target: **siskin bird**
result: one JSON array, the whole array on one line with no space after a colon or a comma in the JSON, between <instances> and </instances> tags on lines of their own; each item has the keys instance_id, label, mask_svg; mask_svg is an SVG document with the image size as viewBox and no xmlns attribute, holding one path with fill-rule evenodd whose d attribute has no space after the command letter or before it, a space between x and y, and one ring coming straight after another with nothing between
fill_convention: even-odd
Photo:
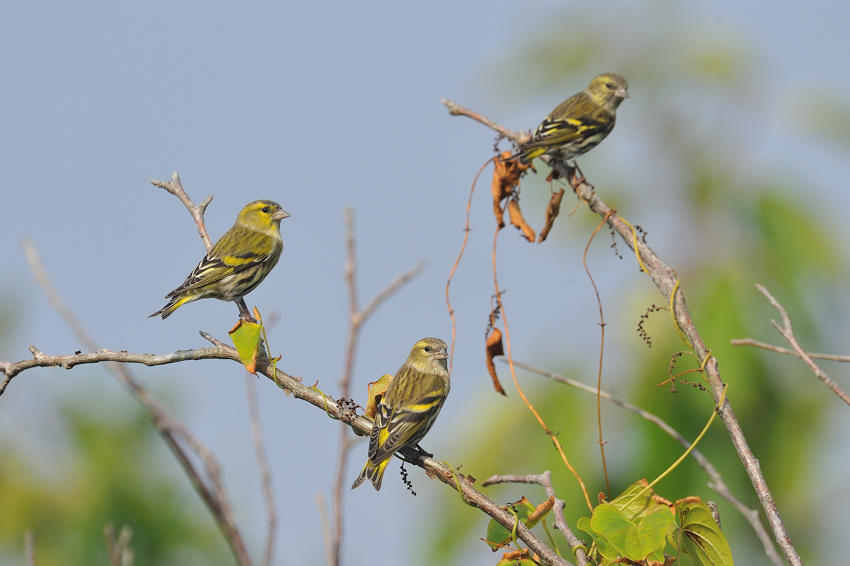
<instances>
[{"instance_id":1,"label":"siskin bird","mask_svg":"<svg viewBox=\"0 0 850 566\"><path fill-rule=\"evenodd\" d=\"M164 307L149 317L160 316L165 319L183 304L205 298L214 298L226 301L238 301L258 286L278 262L283 248L280 232L280 221L290 216L278 203L268 200L258 200L245 206L239 214L235 223L216 243L179 288L170 292L165 298L170 299ZM240 304L240 313L248 315Z\"/></svg>"},{"instance_id":2,"label":"siskin bird","mask_svg":"<svg viewBox=\"0 0 850 566\"><path fill-rule=\"evenodd\" d=\"M424 338L414 345L407 359L391 381L378 407L369 443L368 461L352 486L352 490L368 479L376 490L380 490L383 475L390 458L399 450L417 445L425 436L435 421L449 392L450 384L447 362L448 355L446 343L436 338Z\"/></svg>"},{"instance_id":3,"label":"siskin bird","mask_svg":"<svg viewBox=\"0 0 850 566\"><path fill-rule=\"evenodd\" d=\"M606 73L595 77L585 89L569 98L553 110L534 131L530 140L518 146L517 153L508 158L526 164L545 153L566 162L585 153L600 143L614 129L617 107L627 97L628 82L621 76L614 73Z\"/></svg>"}]
</instances>

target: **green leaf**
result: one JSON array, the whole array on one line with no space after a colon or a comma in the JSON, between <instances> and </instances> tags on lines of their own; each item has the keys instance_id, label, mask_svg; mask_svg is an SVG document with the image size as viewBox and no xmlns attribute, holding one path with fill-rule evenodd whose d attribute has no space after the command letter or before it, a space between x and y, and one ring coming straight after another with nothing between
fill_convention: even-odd
<instances>
[{"instance_id":1,"label":"green leaf","mask_svg":"<svg viewBox=\"0 0 850 566\"><path fill-rule=\"evenodd\" d=\"M635 518L646 513L652 508L659 504L652 499L654 493L651 489L647 489L647 484L645 480L640 480L630 486L621 494L609 503L623 513L627 517Z\"/></svg>"},{"instance_id":2,"label":"green leaf","mask_svg":"<svg viewBox=\"0 0 850 566\"><path fill-rule=\"evenodd\" d=\"M658 505L652 509L628 535L627 542L629 554L640 556L642 560L653 555L660 556L663 562L663 550L666 544L665 537L669 527L675 520L673 513L666 506Z\"/></svg>"},{"instance_id":3,"label":"green leaf","mask_svg":"<svg viewBox=\"0 0 850 566\"><path fill-rule=\"evenodd\" d=\"M731 551L722 532L714 520L709 508L697 498L678 501L676 507L681 523L681 548L690 558L695 566L733 566Z\"/></svg>"},{"instance_id":4,"label":"green leaf","mask_svg":"<svg viewBox=\"0 0 850 566\"><path fill-rule=\"evenodd\" d=\"M634 484L610 503L603 503L596 507L590 520L584 518L579 520L578 527L593 536L602 557L612 561L622 557L635 561L643 561L648 558L663 562L667 536L675 522L675 517L669 507L653 499L653 491L647 488L645 482L641 481Z\"/></svg>"},{"instance_id":5,"label":"green leaf","mask_svg":"<svg viewBox=\"0 0 850 566\"><path fill-rule=\"evenodd\" d=\"M259 323L248 322L244 320L240 320L229 333L231 338L243 364L250 373L256 374L256 363L261 347L261 340L263 325Z\"/></svg>"},{"instance_id":6,"label":"green leaf","mask_svg":"<svg viewBox=\"0 0 850 566\"><path fill-rule=\"evenodd\" d=\"M507 529L492 518L488 524L486 540L488 544L494 552L503 546L507 546L511 541L512 535L511 531ZM504 510L510 507L515 511L520 522L524 523L530 514L534 512L535 508L524 496L520 501L503 507Z\"/></svg>"},{"instance_id":7,"label":"green leaf","mask_svg":"<svg viewBox=\"0 0 850 566\"><path fill-rule=\"evenodd\" d=\"M596 507L590 521L591 527L597 536L597 543L601 555L609 559L614 559L623 556L633 560L640 560L640 557L634 556L628 551L627 536L637 525L624 517L620 510L610 503L605 503Z\"/></svg>"}]
</instances>

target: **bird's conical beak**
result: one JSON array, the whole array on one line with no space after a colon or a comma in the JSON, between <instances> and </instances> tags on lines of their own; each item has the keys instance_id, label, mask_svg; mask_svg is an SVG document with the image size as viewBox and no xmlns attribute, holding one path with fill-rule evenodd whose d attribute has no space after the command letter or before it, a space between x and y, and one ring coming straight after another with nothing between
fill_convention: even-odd
<instances>
[{"instance_id":1,"label":"bird's conical beak","mask_svg":"<svg viewBox=\"0 0 850 566\"><path fill-rule=\"evenodd\" d=\"M435 354L436 359L446 359L448 358L448 354L446 348L442 348L437 352Z\"/></svg>"},{"instance_id":2,"label":"bird's conical beak","mask_svg":"<svg viewBox=\"0 0 850 566\"><path fill-rule=\"evenodd\" d=\"M285 211L281 209L278 209L274 214L272 218L275 220L281 220L291 216L290 214Z\"/></svg>"},{"instance_id":3,"label":"bird's conical beak","mask_svg":"<svg viewBox=\"0 0 850 566\"><path fill-rule=\"evenodd\" d=\"M629 98L629 94L628 93L624 88L619 88L615 93L616 96L623 99Z\"/></svg>"}]
</instances>

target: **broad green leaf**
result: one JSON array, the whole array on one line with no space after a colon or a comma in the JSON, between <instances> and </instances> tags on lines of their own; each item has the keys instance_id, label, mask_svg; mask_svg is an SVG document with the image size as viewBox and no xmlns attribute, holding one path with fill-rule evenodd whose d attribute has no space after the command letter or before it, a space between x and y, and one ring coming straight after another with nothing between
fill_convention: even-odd
<instances>
[{"instance_id":1,"label":"broad green leaf","mask_svg":"<svg viewBox=\"0 0 850 566\"><path fill-rule=\"evenodd\" d=\"M639 556L641 560L653 555L660 556L663 562L663 550L666 544L665 536L671 523L675 522L673 513L666 506L657 505L644 517L636 527L629 532L626 541L630 556Z\"/></svg>"},{"instance_id":2,"label":"broad green leaf","mask_svg":"<svg viewBox=\"0 0 850 566\"><path fill-rule=\"evenodd\" d=\"M653 492L646 488L646 483L642 481L631 486L611 503L600 504L594 511L590 521L584 519L579 521L579 528L588 532L593 536L601 555L608 560L624 557L634 561L642 561L648 558L663 562L664 558L663 551L666 546L665 539L676 519L669 507L652 499Z\"/></svg>"},{"instance_id":3,"label":"broad green leaf","mask_svg":"<svg viewBox=\"0 0 850 566\"><path fill-rule=\"evenodd\" d=\"M592 538L595 543L597 536L591 525L590 518L586 517L580 517L577 522L577 527L581 530L589 534Z\"/></svg>"},{"instance_id":4,"label":"broad green leaf","mask_svg":"<svg viewBox=\"0 0 850 566\"><path fill-rule=\"evenodd\" d=\"M491 519L488 524L486 541L494 552L502 546L506 546L510 544L512 535L511 531L507 529L496 521ZM524 496L520 501L501 508L505 509L511 507L515 511L520 522L525 523L527 518L535 511L535 508Z\"/></svg>"},{"instance_id":5,"label":"broad green leaf","mask_svg":"<svg viewBox=\"0 0 850 566\"><path fill-rule=\"evenodd\" d=\"M647 484L646 480L640 480L630 486L620 495L609 503L624 514L624 516L634 519L640 515L644 514L650 509L659 504L652 500L654 493L651 489L646 489Z\"/></svg>"},{"instance_id":6,"label":"broad green leaf","mask_svg":"<svg viewBox=\"0 0 850 566\"><path fill-rule=\"evenodd\" d=\"M263 327L261 323L254 323L240 320L229 333L231 338L243 364L250 373L256 374L256 363L261 347L261 337Z\"/></svg>"},{"instance_id":7,"label":"broad green leaf","mask_svg":"<svg viewBox=\"0 0 850 566\"><path fill-rule=\"evenodd\" d=\"M612 559L623 556L633 560L639 560L640 558L629 553L627 539L631 531L637 525L624 517L620 510L610 503L605 503L596 507L590 520L590 524L597 537L596 541L601 555L607 558Z\"/></svg>"},{"instance_id":8,"label":"broad green leaf","mask_svg":"<svg viewBox=\"0 0 850 566\"><path fill-rule=\"evenodd\" d=\"M733 566L731 551L725 538L707 506L696 498L677 502L676 506L681 524L681 548L690 558L693 563L698 566Z\"/></svg>"}]
</instances>

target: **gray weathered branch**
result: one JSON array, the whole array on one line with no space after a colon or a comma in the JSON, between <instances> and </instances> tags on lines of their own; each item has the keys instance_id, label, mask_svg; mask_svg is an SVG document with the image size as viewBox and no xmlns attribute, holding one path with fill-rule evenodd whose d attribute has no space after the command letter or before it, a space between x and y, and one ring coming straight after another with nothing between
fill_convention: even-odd
<instances>
[{"instance_id":1,"label":"gray weathered branch","mask_svg":"<svg viewBox=\"0 0 850 566\"><path fill-rule=\"evenodd\" d=\"M564 178L568 180L574 191L590 209L604 220L639 257L641 267L650 277L665 299L672 307L676 323L699 359L704 361L704 369L715 403L723 401L718 410L738 454L761 502L776 539L786 559L793 566L802 566L802 562L792 543L761 470L758 461L747 444L746 439L732 409L728 394L723 398L724 384L721 378L717 361L711 354L693 322L675 270L667 266L649 245L636 236L631 226L602 200L598 196L583 176L579 177L575 168L545 155L540 157ZM448 100L442 100L452 115L461 115L469 117L486 125L512 141L520 143L525 139L525 134L509 130L475 112Z\"/></svg>"}]
</instances>

